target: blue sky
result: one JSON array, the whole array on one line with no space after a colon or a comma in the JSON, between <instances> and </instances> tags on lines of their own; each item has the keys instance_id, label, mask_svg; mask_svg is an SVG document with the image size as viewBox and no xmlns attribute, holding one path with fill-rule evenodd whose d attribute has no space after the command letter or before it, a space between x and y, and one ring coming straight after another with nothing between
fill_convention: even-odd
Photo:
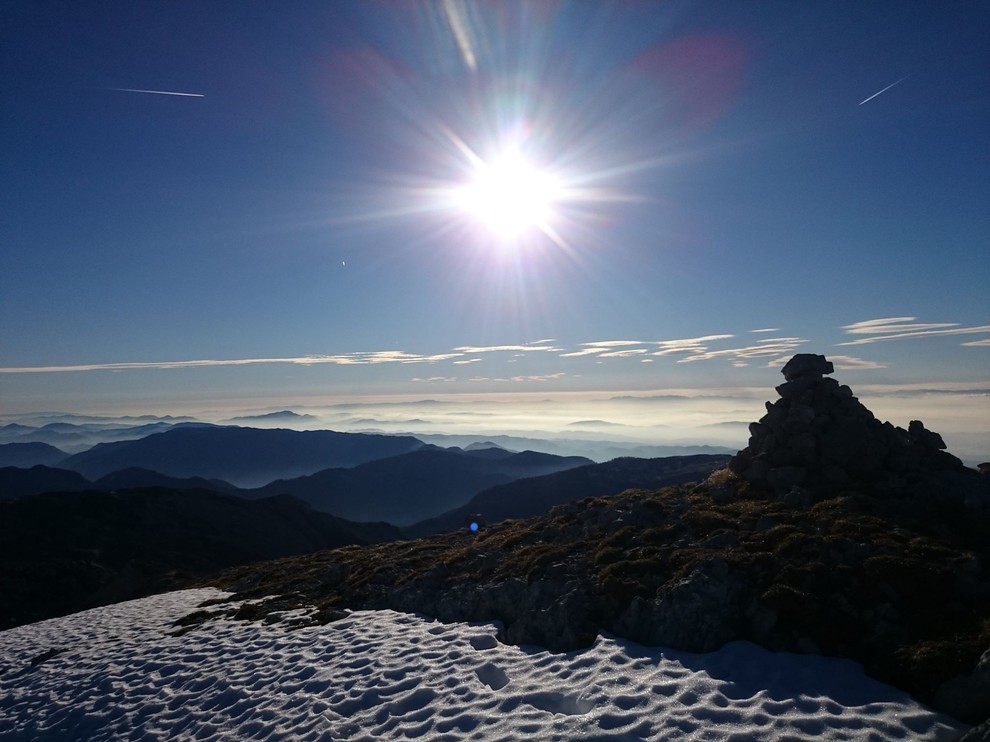
<instances>
[{"instance_id":1,"label":"blue sky","mask_svg":"<svg viewBox=\"0 0 990 742\"><path fill-rule=\"evenodd\" d=\"M986 390L990 385L990 50L990 7L986 3L594 2L474 3L409 1L357 3L7 2L0 11L1 152L0 405L8 410L157 410L208 402L255 407L327 396L603 392L772 386L780 363L797 351L835 357L839 379L856 387ZM457 205L456 193L509 148L555 180L557 193L540 223L508 238ZM970 396L970 405L990 413L985 394Z\"/></svg>"}]
</instances>

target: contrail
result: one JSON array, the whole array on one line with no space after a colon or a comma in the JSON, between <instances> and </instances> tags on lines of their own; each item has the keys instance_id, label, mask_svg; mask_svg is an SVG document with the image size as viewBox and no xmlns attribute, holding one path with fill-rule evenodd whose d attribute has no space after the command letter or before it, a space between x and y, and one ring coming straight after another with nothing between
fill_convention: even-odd
<instances>
[{"instance_id":1,"label":"contrail","mask_svg":"<svg viewBox=\"0 0 990 742\"><path fill-rule=\"evenodd\" d=\"M206 96L203 94L181 92L165 91L142 89L114 88L109 88L109 90L124 92L129 92L153 94L174 96L191 97L196 97L200 98Z\"/></svg>"},{"instance_id":2,"label":"contrail","mask_svg":"<svg viewBox=\"0 0 990 742\"><path fill-rule=\"evenodd\" d=\"M870 96L864 100L860 102L860 106L870 101L892 88L906 79L911 76L910 74L903 77Z\"/></svg>"}]
</instances>

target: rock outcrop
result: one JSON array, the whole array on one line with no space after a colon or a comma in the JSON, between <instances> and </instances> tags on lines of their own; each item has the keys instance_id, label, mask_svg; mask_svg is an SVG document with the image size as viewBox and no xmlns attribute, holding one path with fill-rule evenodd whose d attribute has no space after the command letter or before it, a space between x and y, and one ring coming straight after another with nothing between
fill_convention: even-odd
<instances>
[{"instance_id":1,"label":"rock outcrop","mask_svg":"<svg viewBox=\"0 0 990 742\"><path fill-rule=\"evenodd\" d=\"M821 493L854 482L868 482L885 486L892 492L911 492L930 474L940 476L947 472L972 473L955 457L945 451L946 445L939 434L926 429L920 420L911 421L907 430L879 420L859 401L850 388L824 376L833 373L833 364L820 355L800 354L793 357L782 369L786 382L775 388L781 399L766 404L767 413L757 422L751 423L749 444L731 460L728 468L746 481L767 489L795 504L820 499Z\"/></svg>"}]
</instances>

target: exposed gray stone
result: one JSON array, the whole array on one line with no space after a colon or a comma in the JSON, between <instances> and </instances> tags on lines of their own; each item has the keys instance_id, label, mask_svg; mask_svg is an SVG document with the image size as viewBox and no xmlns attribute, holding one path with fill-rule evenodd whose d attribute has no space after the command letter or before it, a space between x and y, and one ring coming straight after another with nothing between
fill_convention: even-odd
<instances>
[{"instance_id":1,"label":"exposed gray stone","mask_svg":"<svg viewBox=\"0 0 990 742\"><path fill-rule=\"evenodd\" d=\"M688 651L701 652L712 652L740 634L737 622L743 611L732 608L738 605L744 585L732 574L725 560L714 558L699 566L688 576L650 601L636 596L616 622L616 630L623 635L645 644L680 647Z\"/></svg>"}]
</instances>

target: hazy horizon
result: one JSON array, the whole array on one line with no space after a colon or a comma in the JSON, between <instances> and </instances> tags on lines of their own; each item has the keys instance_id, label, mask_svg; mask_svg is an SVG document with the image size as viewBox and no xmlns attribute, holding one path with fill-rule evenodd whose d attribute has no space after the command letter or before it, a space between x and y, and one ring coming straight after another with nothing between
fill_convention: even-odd
<instances>
[{"instance_id":1,"label":"hazy horizon","mask_svg":"<svg viewBox=\"0 0 990 742\"><path fill-rule=\"evenodd\" d=\"M213 405L185 401L172 407L96 408L6 411L0 415L0 423L44 424L70 418L117 420L138 425L137 416L189 418L204 422L255 427L277 427L301 430L331 429L346 432L376 432L422 436L469 436L479 441L496 436L543 439L566 439L661 446L707 445L737 450L747 445L749 424L765 414L764 404L778 399L773 388L662 389L646 391L503 394L472 395L464 394L357 396L341 399L300 398L219 400ZM985 410L990 393L990 386L952 385L948 390L925 385L855 385L852 390L878 418L904 428L916 418L943 436L949 451L971 466L990 459L990 427ZM289 410L300 417L263 418L271 413Z\"/></svg>"}]
</instances>

